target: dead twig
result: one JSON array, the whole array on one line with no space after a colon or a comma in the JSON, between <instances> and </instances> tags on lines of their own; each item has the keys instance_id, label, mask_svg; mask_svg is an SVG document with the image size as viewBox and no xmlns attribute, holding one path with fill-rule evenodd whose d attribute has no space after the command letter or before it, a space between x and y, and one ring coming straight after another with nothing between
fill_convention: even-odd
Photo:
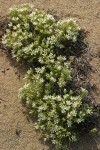
<instances>
[{"instance_id":1,"label":"dead twig","mask_svg":"<svg viewBox=\"0 0 100 150\"><path fill-rule=\"evenodd\" d=\"M91 64L90 64L98 73L100 77L100 73L96 67Z\"/></svg>"}]
</instances>

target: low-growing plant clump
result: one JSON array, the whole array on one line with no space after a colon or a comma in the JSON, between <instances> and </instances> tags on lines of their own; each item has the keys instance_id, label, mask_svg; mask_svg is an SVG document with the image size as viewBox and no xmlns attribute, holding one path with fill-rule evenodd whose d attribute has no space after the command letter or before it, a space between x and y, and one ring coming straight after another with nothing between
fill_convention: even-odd
<instances>
[{"instance_id":1,"label":"low-growing plant clump","mask_svg":"<svg viewBox=\"0 0 100 150\"><path fill-rule=\"evenodd\" d=\"M8 16L9 21L8 28L5 35L3 37L3 43L6 47L10 49L14 58L18 61L24 61L24 60L28 63L30 63L32 67L29 69L25 78L26 80L25 84L19 91L19 95L20 99L25 100L27 108L31 114L37 115L37 120L35 124L35 128L41 130L45 136L45 140L51 140L54 145L58 148L64 149L68 148L68 142L76 141L77 137L79 133L77 127L81 123L85 121L88 117L92 115L92 108L87 104L83 103L83 100L87 94L87 91L81 87L79 91L74 91L73 89L69 88L69 84L72 79L72 73L71 62L74 60L70 58L72 57L66 58L66 55L62 54L65 47L67 43L70 44L75 43L80 32L80 28L74 19L60 20L57 22L53 16L42 11L35 9L31 5L27 4L23 4L21 5L15 6L10 9Z\"/></svg>"}]
</instances>

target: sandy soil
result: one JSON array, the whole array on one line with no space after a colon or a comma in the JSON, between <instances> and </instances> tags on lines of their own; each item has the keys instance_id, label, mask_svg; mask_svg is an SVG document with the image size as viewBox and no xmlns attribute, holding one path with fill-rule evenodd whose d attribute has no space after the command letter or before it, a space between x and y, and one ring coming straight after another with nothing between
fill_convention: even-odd
<instances>
[{"instance_id":1,"label":"sandy soil","mask_svg":"<svg viewBox=\"0 0 100 150\"><path fill-rule=\"evenodd\" d=\"M0 150L53 150L53 148L41 142L41 134L36 132L33 126L32 120L31 120L26 112L25 108L22 105L17 96L18 94L18 90L23 84L23 78L27 68L21 66L9 57L8 52L2 51L0 53ZM0 0L0 12L1 16L2 16L6 15L9 8L10 7L14 4L16 4L28 2L33 3L35 7L43 10L48 11L56 15L61 18L63 18L74 17L79 23L81 27L87 31L88 31L88 34L86 39L89 44L89 53L91 57L91 59L90 63L92 66L93 70L91 73L90 80L91 84L96 86L96 90L93 90L92 93L97 103L100 103L100 67L100 0L60 0L24 0L11 0L3 1L5 0ZM87 137L81 137L80 141L72 147L72 150L100 150L100 141L99 137L91 137L85 136Z\"/></svg>"}]
</instances>

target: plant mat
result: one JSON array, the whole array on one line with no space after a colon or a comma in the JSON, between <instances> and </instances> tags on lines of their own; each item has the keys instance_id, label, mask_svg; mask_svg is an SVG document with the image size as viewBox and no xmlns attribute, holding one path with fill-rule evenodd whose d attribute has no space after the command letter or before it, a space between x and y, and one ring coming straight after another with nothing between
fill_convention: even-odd
<instances>
[{"instance_id":1,"label":"plant mat","mask_svg":"<svg viewBox=\"0 0 100 150\"><path fill-rule=\"evenodd\" d=\"M98 113L97 110L95 114L89 121L89 122L86 121L83 125L78 127L81 129L81 128L83 129L82 134L84 133L84 130L88 130L86 129L90 127L88 126L95 126L93 125L97 126L97 121L100 116L100 111L99 109L100 105L96 103L94 99L91 95L91 90L95 90L96 87L95 86L91 86L90 82L89 81L89 75L91 70L92 72L92 67L89 63L90 55L88 59L87 56L89 49L88 51L88 46L84 41L84 35L86 35L86 33L82 32L80 36L82 37L80 38L79 36L79 39L75 45L73 45L71 53L72 56L76 56L74 58L74 60L71 65L73 69L72 73L73 72L74 72L73 77L73 81L72 79L73 83L68 87L72 86L71 88L76 91L78 91L80 86L83 85L81 86L85 88L89 91L90 95L84 99L84 102L91 103L91 105L94 105L94 111L98 109ZM2 29L3 29L1 34L0 37L2 37L2 35L3 35L8 23L7 20L4 20L0 22L0 25ZM68 48L67 46L67 52L69 48L69 53L68 53L66 57L70 57L68 55L70 55L70 47ZM0 44L0 45L2 49L2 44ZM77 50L78 48L78 52Z\"/></svg>"}]
</instances>

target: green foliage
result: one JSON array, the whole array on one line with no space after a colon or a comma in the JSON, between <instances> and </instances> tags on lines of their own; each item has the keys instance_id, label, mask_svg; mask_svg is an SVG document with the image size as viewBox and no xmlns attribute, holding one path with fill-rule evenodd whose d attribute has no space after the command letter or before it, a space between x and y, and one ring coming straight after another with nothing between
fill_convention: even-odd
<instances>
[{"instance_id":1,"label":"green foliage","mask_svg":"<svg viewBox=\"0 0 100 150\"><path fill-rule=\"evenodd\" d=\"M27 4L23 4L21 5L15 6L10 9L8 17L10 22L9 27L6 31L6 33L3 37L3 44L12 51L12 56L16 58L17 61L21 61L25 60L33 65L33 68L29 69L26 76L26 82L24 86L20 89L19 94L20 99L25 100L30 113L31 113L37 116L37 120L35 124L36 129L43 131L46 140L51 139L52 143L57 147L62 149L66 149L68 141L75 141L77 137L78 132L77 125L85 121L86 118L92 114L92 108L87 105L82 103L83 98L87 95L87 91L81 88L79 93L76 94L72 89L69 89L68 84L71 80L71 61L66 60L66 56L56 55L55 50L60 50L64 47L66 42L75 42L79 33L80 29L76 22L72 19L66 20L60 20L56 22L52 15L50 15L42 11L32 8L32 6Z\"/></svg>"},{"instance_id":2,"label":"green foliage","mask_svg":"<svg viewBox=\"0 0 100 150\"><path fill-rule=\"evenodd\" d=\"M44 38L45 37L51 36L53 33L53 29L55 25L55 20L52 15L48 14L45 13L45 12L35 9L37 10L33 11L30 15L30 19L34 27L34 29L37 33L38 32L39 35Z\"/></svg>"},{"instance_id":3,"label":"green foliage","mask_svg":"<svg viewBox=\"0 0 100 150\"><path fill-rule=\"evenodd\" d=\"M92 135L96 135L98 131L96 128L94 128L90 130L89 134Z\"/></svg>"},{"instance_id":4,"label":"green foliage","mask_svg":"<svg viewBox=\"0 0 100 150\"><path fill-rule=\"evenodd\" d=\"M24 4L22 5L15 6L11 8L10 9L8 16L10 22L8 26L9 26L9 29L6 30L6 34L3 37L3 43L6 47L11 49L12 51L12 56L16 58L18 60L16 61L24 60L22 59L29 61L27 62L32 62L38 58L42 56L43 53L49 54L54 50L56 46L58 49L63 46L61 42L62 40L64 41L68 40L67 41L71 40L72 41L76 41L80 29L76 23L73 19L67 20L58 21L56 24L56 22L52 15L48 14L47 14L44 12L36 9L32 9L32 6L30 5Z\"/></svg>"},{"instance_id":5,"label":"green foliage","mask_svg":"<svg viewBox=\"0 0 100 150\"><path fill-rule=\"evenodd\" d=\"M68 65L66 62L67 66L66 68L66 64L63 68L62 65L57 66L55 65L53 69L51 68L48 74L45 67L40 68L36 68L36 69L35 73L31 68L27 73L26 78L26 83L23 88L20 89L19 95L20 99L25 100L26 100L26 106L28 107L29 111L31 114L35 114L37 117L37 121L35 124L35 128L40 130L43 131L43 132L45 136L45 140L51 139L52 143L57 147L62 149L66 149L67 147L67 142L70 141L76 141L78 132L77 131L77 125L83 122L86 118L92 114L92 108L85 104L85 105L82 104L82 100L84 96L86 96L87 91L83 89L81 91L76 97L72 91L67 92L65 84L66 83L70 80L70 73L68 69ZM63 71L65 71L66 76L63 77L63 79L62 79ZM61 71L57 68L59 68L62 67ZM60 85L59 83L59 79L61 83Z\"/></svg>"},{"instance_id":6,"label":"green foliage","mask_svg":"<svg viewBox=\"0 0 100 150\"><path fill-rule=\"evenodd\" d=\"M30 20L29 15L30 14L33 8L33 6L29 4L24 4L20 5L16 6L16 5L10 8L9 11L8 16L10 23L9 25L10 27L15 26L19 24L23 26L24 26L23 21L26 25L29 21Z\"/></svg>"},{"instance_id":7,"label":"green foliage","mask_svg":"<svg viewBox=\"0 0 100 150\"><path fill-rule=\"evenodd\" d=\"M55 31L56 32L57 40L64 41L64 42L68 40L72 40L74 43L77 39L77 37L79 33L80 29L80 28L76 23L76 21L72 19L67 19L69 20L59 20L57 23Z\"/></svg>"}]
</instances>

